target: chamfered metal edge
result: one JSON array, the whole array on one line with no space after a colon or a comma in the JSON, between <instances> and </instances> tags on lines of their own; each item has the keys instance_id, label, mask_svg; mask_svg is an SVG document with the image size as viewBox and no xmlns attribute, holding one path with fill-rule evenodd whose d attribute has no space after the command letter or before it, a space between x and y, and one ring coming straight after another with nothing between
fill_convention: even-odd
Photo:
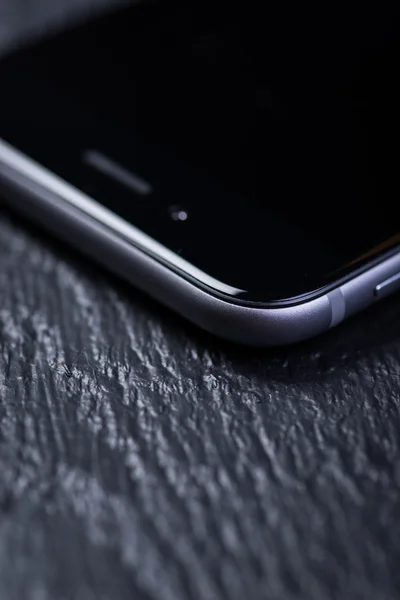
<instances>
[{"instance_id":1,"label":"chamfered metal edge","mask_svg":"<svg viewBox=\"0 0 400 600\"><path fill-rule=\"evenodd\" d=\"M112 219L103 219L98 203L82 193L87 206L93 201L96 210L91 214L74 203L67 201L69 192L80 192L18 151L0 140L0 178L9 204L74 246L204 329L216 335L239 343L262 346L296 343L323 332L377 300L373 293L377 284L400 270L400 252L326 294L300 304L285 307L261 308L245 306L219 298L185 279L162 262L143 251L140 247L153 240L132 226L128 236L124 235L127 230L113 227ZM165 249L156 242L156 251ZM130 224L123 222L124 228L130 228ZM154 255L155 246L150 248Z\"/></svg>"},{"instance_id":2,"label":"chamfered metal edge","mask_svg":"<svg viewBox=\"0 0 400 600\"><path fill-rule=\"evenodd\" d=\"M97 213L97 218L67 201L58 180L56 189L51 189L52 178L50 173L45 172L46 177L40 178L41 166L34 164L36 170L34 179L24 169L25 161L13 163L13 153L8 153L6 162L0 152L0 178L6 201L13 207L118 274L202 328L216 335L239 343L264 346L294 343L320 333L329 328L332 314L329 299L323 296L303 304L282 308L254 308L231 303L215 296L198 287L134 245L132 238L127 239L121 231L117 231Z\"/></svg>"}]
</instances>

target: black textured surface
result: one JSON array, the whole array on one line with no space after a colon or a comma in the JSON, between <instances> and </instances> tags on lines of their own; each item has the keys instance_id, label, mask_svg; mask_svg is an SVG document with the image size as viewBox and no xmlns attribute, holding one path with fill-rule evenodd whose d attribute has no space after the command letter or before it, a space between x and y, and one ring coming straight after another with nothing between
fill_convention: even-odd
<instances>
[{"instance_id":1,"label":"black textured surface","mask_svg":"<svg viewBox=\"0 0 400 600\"><path fill-rule=\"evenodd\" d=\"M296 348L268 351L249 351L217 342L19 219L0 213L0 599L41 600L153 598L159 600L270 599L275 600L396 599L400 591L400 458L400 298L395 296L326 335ZM0 46L4 47L25 33L44 26L56 3L51 0L1 0ZM79 4L57 0L59 24Z\"/></svg>"}]
</instances>

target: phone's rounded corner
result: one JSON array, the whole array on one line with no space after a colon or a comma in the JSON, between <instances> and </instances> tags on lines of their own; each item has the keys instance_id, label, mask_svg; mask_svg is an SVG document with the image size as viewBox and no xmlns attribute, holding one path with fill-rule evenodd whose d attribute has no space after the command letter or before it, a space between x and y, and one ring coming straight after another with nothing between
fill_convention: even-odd
<instances>
[{"instance_id":1,"label":"phone's rounded corner","mask_svg":"<svg viewBox=\"0 0 400 600\"><path fill-rule=\"evenodd\" d=\"M184 313L187 318L202 328L219 337L243 345L265 347L292 345L301 342L325 332L332 326L333 317L332 304L327 294L296 305L283 307L262 307L248 306L223 300L205 292L196 290L193 294L197 297L195 302L188 303L179 311Z\"/></svg>"}]
</instances>

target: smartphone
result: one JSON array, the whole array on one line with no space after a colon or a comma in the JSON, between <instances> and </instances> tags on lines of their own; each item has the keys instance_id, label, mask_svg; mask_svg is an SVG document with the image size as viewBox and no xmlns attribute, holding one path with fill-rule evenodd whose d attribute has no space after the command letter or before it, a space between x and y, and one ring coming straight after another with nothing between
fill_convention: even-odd
<instances>
[{"instance_id":1,"label":"smartphone","mask_svg":"<svg viewBox=\"0 0 400 600\"><path fill-rule=\"evenodd\" d=\"M266 346L294 343L322 333L400 287L399 144L400 4L365 7L353 14L349 4L240 3L212 0L150 0L125 6L7 55L0 63L0 193L5 202L203 328L219 336L245 344Z\"/></svg>"}]
</instances>

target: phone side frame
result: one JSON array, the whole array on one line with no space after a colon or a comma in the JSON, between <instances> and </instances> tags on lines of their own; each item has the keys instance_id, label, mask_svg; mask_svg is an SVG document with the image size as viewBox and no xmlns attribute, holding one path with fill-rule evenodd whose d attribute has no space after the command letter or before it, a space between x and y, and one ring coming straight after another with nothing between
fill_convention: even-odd
<instances>
[{"instance_id":1,"label":"phone side frame","mask_svg":"<svg viewBox=\"0 0 400 600\"><path fill-rule=\"evenodd\" d=\"M320 296L296 305L283 307L251 307L224 299L186 279L166 264L170 251L165 247L165 256L154 256L154 247L160 254L164 247L159 244L146 249L148 238L132 226L125 224L129 229L129 239L118 231L95 210L90 214L90 207L98 208L98 203L0 139L0 188L3 192L6 203L68 243L202 328L220 337L242 344L257 346L270 346L296 343L319 334L338 324L344 319L377 301L374 291L379 283L400 272L400 253L393 255L338 287ZM69 201L70 192L81 195L84 200L85 211Z\"/></svg>"}]
</instances>

